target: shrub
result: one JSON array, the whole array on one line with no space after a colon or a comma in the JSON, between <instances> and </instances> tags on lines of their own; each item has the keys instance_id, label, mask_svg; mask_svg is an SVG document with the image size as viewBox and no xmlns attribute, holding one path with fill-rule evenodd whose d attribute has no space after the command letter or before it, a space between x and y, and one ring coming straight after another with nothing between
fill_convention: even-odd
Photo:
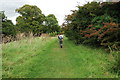
<instances>
[{"instance_id":1,"label":"shrub","mask_svg":"<svg viewBox=\"0 0 120 80\"><path fill-rule=\"evenodd\" d=\"M54 36L58 35L58 31L57 33L56 31L54 32L49 33L50 36Z\"/></svg>"},{"instance_id":2,"label":"shrub","mask_svg":"<svg viewBox=\"0 0 120 80\"><path fill-rule=\"evenodd\" d=\"M95 44L98 44L109 48L111 51L116 50L120 50L120 38L119 37L120 33L120 29L118 25L118 24L112 22L110 23L103 23L104 26L100 27L102 28L97 28L92 25L89 25L87 29L85 30L80 30L80 34L87 40L83 41L85 42L93 44L91 43Z\"/></svg>"}]
</instances>

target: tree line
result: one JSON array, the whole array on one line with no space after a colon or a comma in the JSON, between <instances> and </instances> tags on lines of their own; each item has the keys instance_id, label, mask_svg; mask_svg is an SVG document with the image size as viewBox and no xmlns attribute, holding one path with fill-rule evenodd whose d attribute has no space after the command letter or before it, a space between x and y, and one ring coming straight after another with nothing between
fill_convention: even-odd
<instances>
[{"instance_id":1,"label":"tree line","mask_svg":"<svg viewBox=\"0 0 120 80\"><path fill-rule=\"evenodd\" d=\"M8 20L4 13L5 12L1 12L0 14L2 17L2 33L3 37L10 36L15 38L17 34L22 33L24 33L26 37L27 36L31 33L34 35L32 36L39 36L43 33L52 33L54 32L59 33L60 31L60 27L58 23L57 19L54 14L50 14L46 16L44 15L40 9L41 8L36 7L38 6L32 5L25 5L21 7L20 8L15 10L16 12L20 14L21 15L17 17L16 20L16 24L14 25L11 20Z\"/></svg>"}]
</instances>

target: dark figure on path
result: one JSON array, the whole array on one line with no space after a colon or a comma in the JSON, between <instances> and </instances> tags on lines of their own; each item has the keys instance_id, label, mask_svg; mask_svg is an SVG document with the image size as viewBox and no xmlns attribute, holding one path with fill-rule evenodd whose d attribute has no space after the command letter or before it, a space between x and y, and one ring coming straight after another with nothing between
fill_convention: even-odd
<instances>
[{"instance_id":1,"label":"dark figure on path","mask_svg":"<svg viewBox=\"0 0 120 80\"><path fill-rule=\"evenodd\" d=\"M60 32L60 36L59 34L58 37L61 49L63 46L63 36Z\"/></svg>"}]
</instances>

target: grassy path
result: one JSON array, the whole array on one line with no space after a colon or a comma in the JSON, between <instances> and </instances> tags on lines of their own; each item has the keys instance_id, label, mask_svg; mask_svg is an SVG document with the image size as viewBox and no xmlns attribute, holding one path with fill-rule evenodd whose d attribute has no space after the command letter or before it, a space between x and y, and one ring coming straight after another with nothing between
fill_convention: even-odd
<instances>
[{"instance_id":1,"label":"grassy path","mask_svg":"<svg viewBox=\"0 0 120 80\"><path fill-rule=\"evenodd\" d=\"M5 45L3 45L3 77L13 77L32 78L89 78L107 78L114 77L116 76L112 74L107 71L108 63L108 62L111 57L111 56L100 49L93 49L82 45L78 46L75 45L70 41L66 38L65 39L63 48L59 48L59 44L58 43L57 38L52 38L44 40L40 39L41 38L37 38L30 41L23 41L15 42Z\"/></svg>"}]
</instances>

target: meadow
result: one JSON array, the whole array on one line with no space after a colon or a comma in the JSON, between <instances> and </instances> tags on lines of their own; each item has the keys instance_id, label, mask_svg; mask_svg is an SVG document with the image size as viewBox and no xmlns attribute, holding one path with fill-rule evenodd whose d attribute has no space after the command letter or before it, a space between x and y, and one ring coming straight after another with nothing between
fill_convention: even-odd
<instances>
[{"instance_id":1,"label":"meadow","mask_svg":"<svg viewBox=\"0 0 120 80\"><path fill-rule=\"evenodd\" d=\"M87 46L81 45L78 46L76 45L65 37L63 45L63 49L59 47L59 43L57 37L51 37L43 38L37 37L35 38L27 38L23 40L12 42L5 44L2 45L2 56L3 54L2 61L3 65L2 66L2 77L5 78L115 78L117 77L116 74L112 73L110 73L109 69L112 62L114 62L114 59L112 55L108 53L106 53L103 49L99 48L95 48Z\"/></svg>"}]
</instances>

